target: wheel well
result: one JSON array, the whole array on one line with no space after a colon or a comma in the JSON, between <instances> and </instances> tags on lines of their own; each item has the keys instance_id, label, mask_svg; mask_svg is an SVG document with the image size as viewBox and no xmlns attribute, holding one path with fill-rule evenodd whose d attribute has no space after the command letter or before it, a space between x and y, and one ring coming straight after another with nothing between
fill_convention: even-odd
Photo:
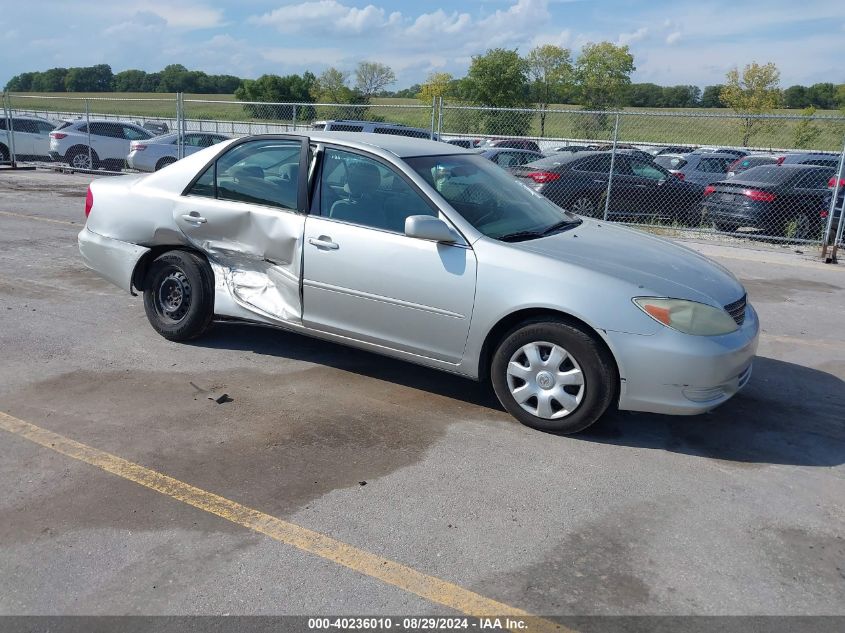
<instances>
[{"instance_id":1,"label":"wheel well","mask_svg":"<svg viewBox=\"0 0 845 633\"><path fill-rule=\"evenodd\" d=\"M174 162L178 159L168 156L166 156L159 159L156 164L156 169L161 169L161 168Z\"/></svg>"},{"instance_id":2,"label":"wheel well","mask_svg":"<svg viewBox=\"0 0 845 633\"><path fill-rule=\"evenodd\" d=\"M506 316L496 323L487 336L482 347L479 366L479 376L482 381L489 381L489 368L497 345L512 329L525 322L541 320L545 318L564 322L581 330L594 339L600 348L604 350L613 366L617 381L621 381L621 377L616 359L607 344L594 328L582 320L564 312L546 308L530 308L517 311ZM618 398L615 394L614 399Z\"/></svg>"},{"instance_id":3,"label":"wheel well","mask_svg":"<svg viewBox=\"0 0 845 633\"><path fill-rule=\"evenodd\" d=\"M78 153L88 153L88 145L83 145L77 144L68 149L65 155L68 156L72 156ZM92 155L96 155L96 151L95 151L92 146L91 151Z\"/></svg>"},{"instance_id":4,"label":"wheel well","mask_svg":"<svg viewBox=\"0 0 845 633\"><path fill-rule=\"evenodd\" d=\"M131 286L140 291L145 291L144 282L149 266L157 257L166 252L177 250L190 252L198 256L207 262L207 257L201 251L182 245L164 245L152 247L149 252L145 253L136 264L131 279Z\"/></svg>"}]
</instances>

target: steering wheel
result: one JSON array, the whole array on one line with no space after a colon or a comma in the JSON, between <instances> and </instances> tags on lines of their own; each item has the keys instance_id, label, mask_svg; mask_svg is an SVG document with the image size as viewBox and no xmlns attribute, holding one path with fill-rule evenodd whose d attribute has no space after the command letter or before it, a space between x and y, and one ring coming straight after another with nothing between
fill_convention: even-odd
<instances>
[{"instance_id":1,"label":"steering wheel","mask_svg":"<svg viewBox=\"0 0 845 633\"><path fill-rule=\"evenodd\" d=\"M497 198L487 187L477 184L471 184L461 193L461 199L465 202L478 206L480 208L486 208L490 210L475 219L474 223L478 224L493 215L499 208L499 203Z\"/></svg>"}]
</instances>

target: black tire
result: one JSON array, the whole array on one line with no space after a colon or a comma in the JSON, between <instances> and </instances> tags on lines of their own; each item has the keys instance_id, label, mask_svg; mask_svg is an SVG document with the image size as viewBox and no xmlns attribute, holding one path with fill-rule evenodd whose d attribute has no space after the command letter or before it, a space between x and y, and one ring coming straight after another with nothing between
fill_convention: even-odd
<instances>
[{"instance_id":1,"label":"black tire","mask_svg":"<svg viewBox=\"0 0 845 633\"><path fill-rule=\"evenodd\" d=\"M602 219L604 214L604 207L603 209L604 198L603 194L597 197L587 193L580 193L572 198L564 208L574 213L587 217Z\"/></svg>"},{"instance_id":2,"label":"black tire","mask_svg":"<svg viewBox=\"0 0 845 633\"><path fill-rule=\"evenodd\" d=\"M144 282L144 304L147 317L153 328L166 339L174 341L185 341L201 336L208 328L214 315L214 287L213 274L207 262L199 256L187 251L173 250L158 256L149 267Z\"/></svg>"},{"instance_id":3,"label":"black tire","mask_svg":"<svg viewBox=\"0 0 845 633\"><path fill-rule=\"evenodd\" d=\"M100 168L100 161L96 152L92 148L90 154L90 162L88 162L88 147L79 147L77 146L68 151L65 159L68 165L77 169L95 170ZM81 165L79 161L75 161L79 156L85 163L85 165Z\"/></svg>"},{"instance_id":4,"label":"black tire","mask_svg":"<svg viewBox=\"0 0 845 633\"><path fill-rule=\"evenodd\" d=\"M5 163L10 161L10 154L8 150L4 144L0 144L0 163Z\"/></svg>"},{"instance_id":5,"label":"black tire","mask_svg":"<svg viewBox=\"0 0 845 633\"><path fill-rule=\"evenodd\" d=\"M813 239L814 236L819 237L821 233L821 228L817 222L807 214L801 213L797 213L784 220L782 225L775 230L771 230L770 234L800 240Z\"/></svg>"},{"instance_id":6,"label":"black tire","mask_svg":"<svg viewBox=\"0 0 845 633\"><path fill-rule=\"evenodd\" d=\"M176 159L171 157L164 157L157 162L155 166L155 172L167 166L176 162Z\"/></svg>"},{"instance_id":7,"label":"black tire","mask_svg":"<svg viewBox=\"0 0 845 633\"><path fill-rule=\"evenodd\" d=\"M535 429L563 434L577 433L589 427L603 415L618 393L618 378L614 363L608 351L590 335L578 327L562 321L545 318L524 322L505 335L494 352L490 366L490 377L493 388L501 404L520 422ZM570 412L561 417L551 419L532 414L520 405L512 394L508 379L508 368L513 357L526 345L537 342L561 346L570 356L554 370L559 372L561 367L580 368L583 388L580 401ZM554 414L560 414L561 408ZM525 403L530 406L530 399Z\"/></svg>"},{"instance_id":8,"label":"black tire","mask_svg":"<svg viewBox=\"0 0 845 633\"><path fill-rule=\"evenodd\" d=\"M722 222L714 221L714 227L716 231L728 233L735 232L738 227L734 225L728 224Z\"/></svg>"}]
</instances>

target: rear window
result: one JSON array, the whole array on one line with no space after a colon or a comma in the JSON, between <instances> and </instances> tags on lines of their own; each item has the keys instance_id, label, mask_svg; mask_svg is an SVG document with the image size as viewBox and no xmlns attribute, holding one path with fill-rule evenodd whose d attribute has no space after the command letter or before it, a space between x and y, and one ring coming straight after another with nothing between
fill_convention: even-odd
<instances>
[{"instance_id":1,"label":"rear window","mask_svg":"<svg viewBox=\"0 0 845 633\"><path fill-rule=\"evenodd\" d=\"M654 162L663 168L676 170L680 169L688 163L684 158L659 155L654 158Z\"/></svg>"},{"instance_id":2,"label":"rear window","mask_svg":"<svg viewBox=\"0 0 845 633\"><path fill-rule=\"evenodd\" d=\"M54 129L59 130L60 130L70 126L72 125L72 123L67 121L64 121L59 124L60 125Z\"/></svg>"},{"instance_id":3,"label":"rear window","mask_svg":"<svg viewBox=\"0 0 845 633\"><path fill-rule=\"evenodd\" d=\"M697 168L697 171L708 173L725 173L729 165L735 161L736 159L732 157L723 157L719 158L702 158Z\"/></svg>"},{"instance_id":4,"label":"rear window","mask_svg":"<svg viewBox=\"0 0 845 633\"><path fill-rule=\"evenodd\" d=\"M829 167L835 168L838 164L838 159L809 159L811 160L802 161L802 164Z\"/></svg>"},{"instance_id":5,"label":"rear window","mask_svg":"<svg viewBox=\"0 0 845 633\"><path fill-rule=\"evenodd\" d=\"M775 184L785 182L794 177L800 175L794 170L784 166L770 165L764 165L751 168L744 172L741 177L743 181L750 181Z\"/></svg>"}]
</instances>

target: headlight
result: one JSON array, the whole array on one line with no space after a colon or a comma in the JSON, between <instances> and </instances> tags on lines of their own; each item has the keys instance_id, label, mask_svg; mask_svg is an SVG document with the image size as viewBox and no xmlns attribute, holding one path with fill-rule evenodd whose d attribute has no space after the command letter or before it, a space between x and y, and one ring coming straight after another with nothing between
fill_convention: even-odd
<instances>
[{"instance_id":1,"label":"headlight","mask_svg":"<svg viewBox=\"0 0 845 633\"><path fill-rule=\"evenodd\" d=\"M692 301L668 298L636 297L632 300L638 307L651 317L662 324L684 333L694 335L710 336L726 334L736 331L740 328L730 315L723 309Z\"/></svg>"}]
</instances>

